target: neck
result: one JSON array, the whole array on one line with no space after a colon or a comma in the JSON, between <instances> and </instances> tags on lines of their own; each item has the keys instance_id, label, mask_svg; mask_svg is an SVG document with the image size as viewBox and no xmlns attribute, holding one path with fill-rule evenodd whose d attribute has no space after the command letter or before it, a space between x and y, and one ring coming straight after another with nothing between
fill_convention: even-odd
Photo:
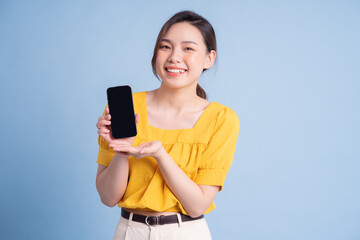
<instances>
[{"instance_id":1,"label":"neck","mask_svg":"<svg viewBox=\"0 0 360 240\"><path fill-rule=\"evenodd\" d=\"M198 102L200 97L196 95L196 85L191 87L187 88L176 89L168 88L162 84L159 88L154 91L154 97L153 99L156 104L157 105L163 107L161 108L166 108L177 109L179 112L195 105L193 104Z\"/></svg>"}]
</instances>

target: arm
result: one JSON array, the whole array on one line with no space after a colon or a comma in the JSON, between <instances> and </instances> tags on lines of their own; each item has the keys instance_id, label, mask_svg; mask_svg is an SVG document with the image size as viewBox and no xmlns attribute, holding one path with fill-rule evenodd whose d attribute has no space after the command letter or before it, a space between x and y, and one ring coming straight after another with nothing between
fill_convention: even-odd
<instances>
[{"instance_id":1,"label":"arm","mask_svg":"<svg viewBox=\"0 0 360 240\"><path fill-rule=\"evenodd\" d=\"M167 184L173 193L178 199L181 203L187 212L191 217L195 217L199 216L205 212L208 208L215 198L219 190L220 186L199 185L190 179L181 168L180 168L166 151L163 147L155 158L156 159L162 174Z\"/></svg>"},{"instance_id":2,"label":"arm","mask_svg":"<svg viewBox=\"0 0 360 240\"><path fill-rule=\"evenodd\" d=\"M110 162L108 167L103 165L99 164L96 178L96 187L100 196L102 202L106 205L110 207L114 206L122 199L125 192L127 186L129 170L128 155L124 153L115 152L114 156ZM100 149L104 144L107 145L108 143L117 144L124 146L132 146L135 137L124 138L120 139L113 139L111 132L111 115L107 106L102 117L100 116L96 125L98 129ZM136 125L139 121L139 114L136 114Z\"/></svg>"},{"instance_id":3,"label":"arm","mask_svg":"<svg viewBox=\"0 0 360 240\"><path fill-rule=\"evenodd\" d=\"M114 207L122 198L125 192L127 186L129 167L128 159L127 157L116 152L113 158L108 167L99 164L96 179L96 186L102 202L106 205L110 207Z\"/></svg>"},{"instance_id":4,"label":"arm","mask_svg":"<svg viewBox=\"0 0 360 240\"><path fill-rule=\"evenodd\" d=\"M156 159L162 174L168 186L191 217L197 217L204 213L212 203L218 192L220 187L218 186L199 185L190 179L165 150L160 141L154 141L141 144L138 147L124 146L113 144L108 145L116 151L120 151L127 152L137 158L140 158L148 156L152 156Z\"/></svg>"}]
</instances>

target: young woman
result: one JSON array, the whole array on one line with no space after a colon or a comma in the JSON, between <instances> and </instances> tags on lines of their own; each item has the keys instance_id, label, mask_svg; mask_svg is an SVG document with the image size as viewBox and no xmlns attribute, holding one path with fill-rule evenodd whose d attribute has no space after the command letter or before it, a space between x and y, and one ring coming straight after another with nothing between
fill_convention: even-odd
<instances>
[{"instance_id":1,"label":"young woman","mask_svg":"<svg viewBox=\"0 0 360 240\"><path fill-rule=\"evenodd\" d=\"M114 235L114 239L211 239L210 231L203 215L215 209L213 201L217 194L221 190L233 159L239 128L239 121L235 111L219 103L207 101L205 91L197 84L201 74L213 65L216 57L216 42L215 33L211 25L206 19L191 11L184 11L176 14L165 23L159 34L155 45L152 66L155 76L161 80L161 86L156 90L133 93L134 108L136 113L137 137L113 139L110 131L111 116L107 107L97 123L99 138L98 170L96 180L96 184L102 203L112 207L117 205L123 209Z\"/></svg>"}]
</instances>

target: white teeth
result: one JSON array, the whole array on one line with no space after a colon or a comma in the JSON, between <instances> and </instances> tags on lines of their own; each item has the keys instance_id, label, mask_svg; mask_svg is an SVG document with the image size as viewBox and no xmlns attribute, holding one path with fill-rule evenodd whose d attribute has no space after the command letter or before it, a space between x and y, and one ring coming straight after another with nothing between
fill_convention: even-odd
<instances>
[{"instance_id":1,"label":"white teeth","mask_svg":"<svg viewBox=\"0 0 360 240\"><path fill-rule=\"evenodd\" d=\"M167 68L167 71L173 73L181 73L185 72L185 70L179 69L171 69Z\"/></svg>"}]
</instances>

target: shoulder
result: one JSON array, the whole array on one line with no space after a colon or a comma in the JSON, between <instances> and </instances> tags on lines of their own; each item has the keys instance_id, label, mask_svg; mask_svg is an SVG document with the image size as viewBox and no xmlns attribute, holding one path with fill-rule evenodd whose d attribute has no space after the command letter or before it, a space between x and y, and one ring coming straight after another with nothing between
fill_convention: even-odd
<instances>
[{"instance_id":1,"label":"shoulder","mask_svg":"<svg viewBox=\"0 0 360 240\"><path fill-rule=\"evenodd\" d=\"M237 136L238 133L240 128L240 124L238 116L236 112L231 108L222 104L215 102L214 102L216 106L214 107L216 114L213 119L214 119L214 122L212 130L212 136L215 134L224 139L229 137L231 135Z\"/></svg>"},{"instance_id":2,"label":"shoulder","mask_svg":"<svg viewBox=\"0 0 360 240\"><path fill-rule=\"evenodd\" d=\"M240 125L238 116L236 112L231 108L217 102L213 101L207 110L201 121L201 124L198 124L197 132L197 136L203 141L207 143L215 136L219 139L224 139L239 132Z\"/></svg>"},{"instance_id":3,"label":"shoulder","mask_svg":"<svg viewBox=\"0 0 360 240\"><path fill-rule=\"evenodd\" d=\"M142 91L140 92L134 92L132 93L133 101L134 105L136 108L142 106L144 101L145 101L146 97L146 91Z\"/></svg>"},{"instance_id":4,"label":"shoulder","mask_svg":"<svg viewBox=\"0 0 360 240\"><path fill-rule=\"evenodd\" d=\"M222 104L217 102L213 102L212 104L214 105L213 110L217 117L216 116L216 121L219 122L223 121L237 123L239 122L239 119L237 113L231 108Z\"/></svg>"}]
</instances>

